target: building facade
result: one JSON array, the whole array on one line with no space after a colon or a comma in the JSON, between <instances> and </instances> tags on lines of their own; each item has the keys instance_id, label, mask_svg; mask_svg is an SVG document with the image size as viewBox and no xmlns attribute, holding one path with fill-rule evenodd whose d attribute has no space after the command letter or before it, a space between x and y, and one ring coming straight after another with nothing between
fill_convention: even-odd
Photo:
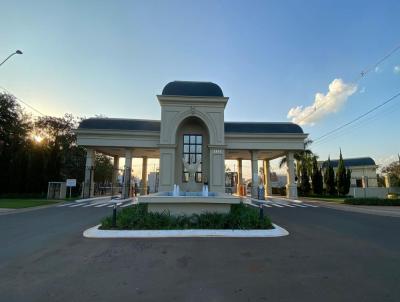
<instances>
[{"instance_id":1,"label":"building facade","mask_svg":"<svg viewBox=\"0 0 400 302\"><path fill-rule=\"evenodd\" d=\"M91 118L82 121L76 131L78 144L86 147L87 152L84 195L88 197L93 195L94 152L100 152L114 157L115 182L118 174L119 158L125 157L123 196L130 196L132 165L132 157L143 157L142 180L142 194L145 194L147 186L147 158L160 158L158 191L171 191L175 183L184 191L200 191L204 184L208 185L210 191L223 193L225 189L225 159L236 159L238 163L238 184L242 185L242 160L251 160L252 176L252 196L257 196L257 187L264 184L266 194L271 194L271 185L268 177L260 183L258 161L263 160L264 175L269 175L269 161L282 156L287 156L287 194L289 198L297 198L297 187L295 181L294 162L293 153L304 149L304 141L307 136L299 126L293 123L249 122L226 122L224 114L228 99L217 84L206 82L173 81L166 85L161 94L157 96L161 111L161 120L122 119L108 118ZM190 187L188 165L196 168L194 187Z\"/></svg>"},{"instance_id":2,"label":"building facade","mask_svg":"<svg viewBox=\"0 0 400 302\"><path fill-rule=\"evenodd\" d=\"M371 157L362 157L358 158L351 158L343 159L346 169L351 169L351 187L358 187L362 188L371 187L378 187L377 172L378 167L375 162ZM336 176L339 160L337 159L335 160L331 160L330 163L333 168ZM325 161L320 163L323 173L329 162Z\"/></svg>"}]
</instances>

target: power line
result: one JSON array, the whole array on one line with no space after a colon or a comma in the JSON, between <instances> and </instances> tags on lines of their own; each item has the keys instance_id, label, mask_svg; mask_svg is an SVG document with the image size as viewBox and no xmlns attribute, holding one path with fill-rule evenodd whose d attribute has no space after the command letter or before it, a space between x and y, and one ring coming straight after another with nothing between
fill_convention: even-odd
<instances>
[{"instance_id":1,"label":"power line","mask_svg":"<svg viewBox=\"0 0 400 302\"><path fill-rule=\"evenodd\" d=\"M2 89L9 94L14 96L16 100L20 102L26 106L30 108L36 112L43 116L47 116L32 106L22 100L16 96L7 89L1 86L0 87Z\"/></svg>"},{"instance_id":2,"label":"power line","mask_svg":"<svg viewBox=\"0 0 400 302\"><path fill-rule=\"evenodd\" d=\"M350 83L357 83L363 78L372 70L373 70L381 64L391 56L397 51L400 49L400 45L399 45L394 48L388 53L377 61L377 62L366 68L361 71L360 74ZM324 107L327 103L323 103L319 108L315 107L314 110L304 117L295 123L299 123L299 124L316 112L318 110Z\"/></svg>"},{"instance_id":3,"label":"power line","mask_svg":"<svg viewBox=\"0 0 400 302\"><path fill-rule=\"evenodd\" d=\"M396 113L396 112L400 107L394 108L399 104L393 104L393 105L381 111L379 111L374 115L367 119L360 120L359 122L349 128L342 129L335 133L331 136L327 136L316 142L313 146L318 146L327 142L330 142L339 138L342 136L351 134L351 133L360 128L364 126L367 122L370 124L374 122L382 117L381 114L384 114L388 112L392 113Z\"/></svg>"},{"instance_id":4,"label":"power line","mask_svg":"<svg viewBox=\"0 0 400 302\"><path fill-rule=\"evenodd\" d=\"M314 142L317 142L325 137L326 137L350 125L366 116L374 111L375 111L388 103L394 100L398 97L400 96L400 92L399 92L394 95L382 103L376 106L364 113L360 115L354 119L330 131L314 140Z\"/></svg>"}]
</instances>

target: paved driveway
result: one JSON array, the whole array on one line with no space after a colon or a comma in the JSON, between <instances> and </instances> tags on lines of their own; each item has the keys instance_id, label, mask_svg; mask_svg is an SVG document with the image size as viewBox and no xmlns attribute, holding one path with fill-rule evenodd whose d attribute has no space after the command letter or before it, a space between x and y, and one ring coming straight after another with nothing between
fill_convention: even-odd
<instances>
[{"instance_id":1,"label":"paved driveway","mask_svg":"<svg viewBox=\"0 0 400 302\"><path fill-rule=\"evenodd\" d=\"M400 301L400 219L347 212L324 208L274 207L265 209L275 222L287 229L291 233L288 237L260 239L227 239L207 238L185 239L122 239L112 240L86 239L82 237L82 230L93 225L103 216L112 210L107 208L81 208L56 207L25 213L0 216L0 301L213 301Z\"/></svg>"}]
</instances>

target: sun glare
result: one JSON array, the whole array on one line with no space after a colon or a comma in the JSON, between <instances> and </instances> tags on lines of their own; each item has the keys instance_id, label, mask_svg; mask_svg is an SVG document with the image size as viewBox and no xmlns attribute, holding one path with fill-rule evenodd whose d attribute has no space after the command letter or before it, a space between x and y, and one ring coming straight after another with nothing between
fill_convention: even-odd
<instances>
[{"instance_id":1,"label":"sun glare","mask_svg":"<svg viewBox=\"0 0 400 302\"><path fill-rule=\"evenodd\" d=\"M44 138L38 135L34 135L33 138L33 139L36 143L40 143L43 139Z\"/></svg>"}]
</instances>

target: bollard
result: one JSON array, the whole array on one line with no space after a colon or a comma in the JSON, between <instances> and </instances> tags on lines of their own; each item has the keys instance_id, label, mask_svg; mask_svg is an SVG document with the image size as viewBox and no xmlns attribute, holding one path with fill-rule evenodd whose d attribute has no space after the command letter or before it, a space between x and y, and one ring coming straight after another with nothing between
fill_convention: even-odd
<instances>
[{"instance_id":1,"label":"bollard","mask_svg":"<svg viewBox=\"0 0 400 302\"><path fill-rule=\"evenodd\" d=\"M117 206L115 202L114 204L113 210L112 223L112 227L114 227L115 229L116 225L116 218Z\"/></svg>"},{"instance_id":2,"label":"bollard","mask_svg":"<svg viewBox=\"0 0 400 302\"><path fill-rule=\"evenodd\" d=\"M259 213L259 218L260 220L264 219L264 209L262 204L260 204Z\"/></svg>"}]
</instances>

